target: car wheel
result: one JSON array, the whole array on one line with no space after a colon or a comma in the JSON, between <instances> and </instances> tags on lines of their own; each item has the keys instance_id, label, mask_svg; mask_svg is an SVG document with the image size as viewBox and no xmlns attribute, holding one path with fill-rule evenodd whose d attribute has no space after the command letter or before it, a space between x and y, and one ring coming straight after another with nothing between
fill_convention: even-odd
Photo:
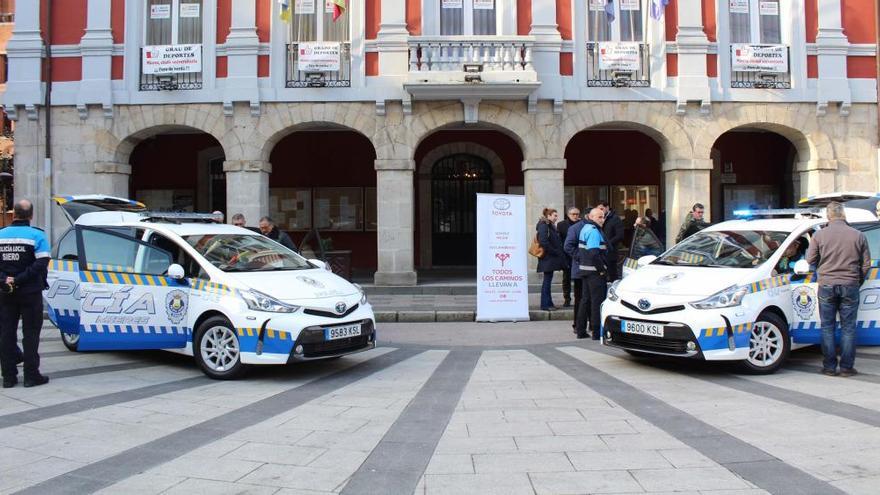
<instances>
[{"instance_id":1,"label":"car wheel","mask_svg":"<svg viewBox=\"0 0 880 495\"><path fill-rule=\"evenodd\" d=\"M653 356L649 353L642 352L633 350L624 349L625 352L634 357L639 358L648 358Z\"/></svg>"},{"instance_id":2,"label":"car wheel","mask_svg":"<svg viewBox=\"0 0 880 495\"><path fill-rule=\"evenodd\" d=\"M750 336L748 358L740 364L744 371L751 374L771 374L778 370L786 360L790 351L791 343L787 325L783 319L773 313L764 313L757 319L752 328Z\"/></svg>"},{"instance_id":3,"label":"car wheel","mask_svg":"<svg viewBox=\"0 0 880 495\"><path fill-rule=\"evenodd\" d=\"M196 361L204 373L211 378L223 380L235 379L244 372L246 366L241 363L241 348L237 333L235 329L225 317L214 316L208 319L201 324L194 334L193 347L193 354Z\"/></svg>"},{"instance_id":4,"label":"car wheel","mask_svg":"<svg viewBox=\"0 0 880 495\"><path fill-rule=\"evenodd\" d=\"M78 348L79 334L71 334L61 331L61 339L63 343L67 349L73 352L78 352Z\"/></svg>"}]
</instances>

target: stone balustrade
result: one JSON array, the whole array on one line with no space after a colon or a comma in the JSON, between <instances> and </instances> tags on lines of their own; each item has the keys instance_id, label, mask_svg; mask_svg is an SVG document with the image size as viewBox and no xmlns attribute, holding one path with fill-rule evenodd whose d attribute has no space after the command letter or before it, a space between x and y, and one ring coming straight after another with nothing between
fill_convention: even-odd
<instances>
[{"instance_id":1,"label":"stone balustrade","mask_svg":"<svg viewBox=\"0 0 880 495\"><path fill-rule=\"evenodd\" d=\"M479 66L483 72L518 71L533 71L532 58L533 38L526 36L434 36L430 37L410 37L409 46L409 73L438 72L465 72L467 66Z\"/></svg>"}]
</instances>

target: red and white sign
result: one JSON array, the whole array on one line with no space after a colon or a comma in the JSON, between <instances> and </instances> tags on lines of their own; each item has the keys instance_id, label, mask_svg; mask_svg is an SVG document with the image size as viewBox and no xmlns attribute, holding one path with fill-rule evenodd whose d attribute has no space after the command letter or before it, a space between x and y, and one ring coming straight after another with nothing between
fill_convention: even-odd
<instances>
[{"instance_id":1,"label":"red and white sign","mask_svg":"<svg viewBox=\"0 0 880 495\"><path fill-rule=\"evenodd\" d=\"M519 195L477 194L477 321L529 321L528 302L527 236L525 230L525 197Z\"/></svg>"},{"instance_id":2,"label":"red and white sign","mask_svg":"<svg viewBox=\"0 0 880 495\"><path fill-rule=\"evenodd\" d=\"M316 72L340 71L340 43L336 42L303 42L298 44L298 49L297 67L299 71Z\"/></svg>"},{"instance_id":3,"label":"red and white sign","mask_svg":"<svg viewBox=\"0 0 880 495\"><path fill-rule=\"evenodd\" d=\"M763 16L779 16L779 4L777 1L761 0L759 3L759 14Z\"/></svg>"},{"instance_id":4,"label":"red and white sign","mask_svg":"<svg viewBox=\"0 0 880 495\"><path fill-rule=\"evenodd\" d=\"M732 58L731 65L732 70L738 72L757 72L780 73L787 73L789 69L788 64L788 51L786 46L782 45L762 45L732 44L731 47Z\"/></svg>"},{"instance_id":5,"label":"red and white sign","mask_svg":"<svg viewBox=\"0 0 880 495\"><path fill-rule=\"evenodd\" d=\"M198 72L202 72L202 44L187 44L185 45L160 45L146 46L142 48L142 70L144 74L156 74L154 75Z\"/></svg>"},{"instance_id":6,"label":"red and white sign","mask_svg":"<svg viewBox=\"0 0 880 495\"><path fill-rule=\"evenodd\" d=\"M729 12L732 14L749 14L749 0L729 0Z\"/></svg>"},{"instance_id":7,"label":"red and white sign","mask_svg":"<svg viewBox=\"0 0 880 495\"><path fill-rule=\"evenodd\" d=\"M641 70L640 49L639 43L627 42L599 42L599 70L608 71L608 70L619 71L630 71L635 72Z\"/></svg>"}]
</instances>

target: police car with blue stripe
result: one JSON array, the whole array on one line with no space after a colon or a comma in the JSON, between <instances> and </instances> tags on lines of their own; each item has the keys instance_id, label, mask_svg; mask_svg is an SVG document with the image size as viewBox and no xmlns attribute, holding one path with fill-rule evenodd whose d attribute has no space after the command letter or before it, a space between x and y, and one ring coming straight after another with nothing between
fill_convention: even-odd
<instances>
[{"instance_id":1,"label":"police car with blue stripe","mask_svg":"<svg viewBox=\"0 0 880 495\"><path fill-rule=\"evenodd\" d=\"M623 349L636 356L664 355L718 361L737 361L746 372L758 374L772 373L782 366L792 349L821 342L816 278L804 257L813 234L827 223L823 206L833 200L844 200L847 222L866 234L875 266L862 286L856 336L858 345L880 345L880 281L878 275L880 252L880 225L873 209L877 199L874 195L834 195L804 199L798 209L746 210L735 212L741 219L714 224L664 252L651 232L643 228L636 236L630 257L624 260L623 279L611 285L602 308L603 344ZM850 204L850 200L865 201L868 206Z\"/></svg>"},{"instance_id":2,"label":"police car with blue stripe","mask_svg":"<svg viewBox=\"0 0 880 495\"><path fill-rule=\"evenodd\" d=\"M205 375L226 380L240 376L247 366L333 358L375 347L375 316L363 290L331 272L323 261L306 259L262 235L243 228L216 223L220 219L204 214L148 212L143 204L130 200L98 195L55 197L73 226L60 239L53 252L44 299L51 321L60 329L65 345L73 351L164 349L193 356Z\"/></svg>"}]
</instances>

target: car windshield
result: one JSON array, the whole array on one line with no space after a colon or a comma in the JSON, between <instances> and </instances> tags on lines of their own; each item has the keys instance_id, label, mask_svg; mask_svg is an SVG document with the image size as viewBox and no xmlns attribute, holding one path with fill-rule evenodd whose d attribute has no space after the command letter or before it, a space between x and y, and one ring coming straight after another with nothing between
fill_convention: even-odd
<instances>
[{"instance_id":1,"label":"car windshield","mask_svg":"<svg viewBox=\"0 0 880 495\"><path fill-rule=\"evenodd\" d=\"M192 235L183 237L199 254L216 267L226 272L295 270L315 268L308 261L285 247L261 235L230 234Z\"/></svg>"},{"instance_id":2,"label":"car windshield","mask_svg":"<svg viewBox=\"0 0 880 495\"><path fill-rule=\"evenodd\" d=\"M761 231L702 231L690 237L677 245L660 257L653 263L668 265L737 268L751 268L759 266L770 258L788 236L789 232Z\"/></svg>"}]
</instances>

